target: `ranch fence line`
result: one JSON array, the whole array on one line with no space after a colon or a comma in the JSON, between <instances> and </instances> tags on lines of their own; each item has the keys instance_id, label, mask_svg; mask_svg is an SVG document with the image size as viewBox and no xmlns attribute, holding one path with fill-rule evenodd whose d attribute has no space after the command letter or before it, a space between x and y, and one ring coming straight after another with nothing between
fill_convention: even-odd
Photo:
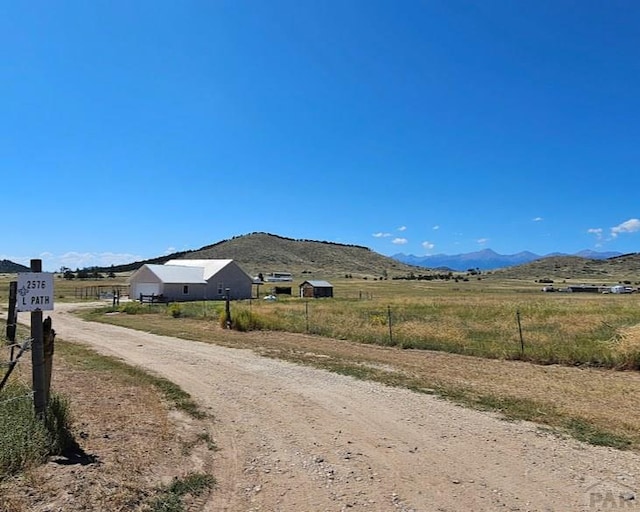
<instances>
[{"instance_id":1,"label":"ranch fence line","mask_svg":"<svg viewBox=\"0 0 640 512\"><path fill-rule=\"evenodd\" d=\"M33 391L22 395L13 397L8 399L2 400L0 400L0 405L2 405L16 401L21 400L28 399L32 399L33 395L34 397L34 393Z\"/></svg>"},{"instance_id":2,"label":"ranch fence line","mask_svg":"<svg viewBox=\"0 0 640 512\"><path fill-rule=\"evenodd\" d=\"M378 307L369 311L369 316L376 319L378 325L387 327L386 331L387 341L389 346L394 346L399 337L397 326L402 323L402 315L398 315L394 307L388 304L386 308ZM307 334L320 334L322 330L313 325L313 307L314 301L304 300L301 311L296 310L296 308L289 309L288 312L293 318L297 316L304 325L304 332ZM525 357L526 346L522 321L522 316L519 309L515 311L514 325L514 343L521 356ZM226 310L227 324L230 319L230 315L227 304ZM253 300L249 300L248 303L250 312ZM362 299L362 295L357 296Z\"/></svg>"},{"instance_id":3,"label":"ranch fence line","mask_svg":"<svg viewBox=\"0 0 640 512\"><path fill-rule=\"evenodd\" d=\"M77 299L106 299L111 298L119 300L120 297L129 295L129 285L91 285L91 286L77 287L74 288L74 297Z\"/></svg>"}]
</instances>

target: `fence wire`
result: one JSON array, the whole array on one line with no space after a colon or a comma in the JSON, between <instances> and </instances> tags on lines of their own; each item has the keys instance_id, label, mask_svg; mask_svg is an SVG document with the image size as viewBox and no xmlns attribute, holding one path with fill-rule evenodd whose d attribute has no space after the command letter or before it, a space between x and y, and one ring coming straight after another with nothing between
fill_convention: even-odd
<instances>
[{"instance_id":1,"label":"fence wire","mask_svg":"<svg viewBox=\"0 0 640 512\"><path fill-rule=\"evenodd\" d=\"M9 398L4 400L0 400L0 406L2 406L8 403L15 401L30 398L28 399L32 399L34 395L33 391L30 392L23 395L21 395Z\"/></svg>"},{"instance_id":2,"label":"fence wire","mask_svg":"<svg viewBox=\"0 0 640 512\"><path fill-rule=\"evenodd\" d=\"M20 358L24 352L30 349L34 338L28 338L21 344L15 344L12 348L20 347L20 349L15 357L11 359L7 364L6 362L7 369L5 373L0 382L0 392L4 388L8 381L8 379L15 367L19 362ZM13 348L12 350L12 356L13 354Z\"/></svg>"}]
</instances>

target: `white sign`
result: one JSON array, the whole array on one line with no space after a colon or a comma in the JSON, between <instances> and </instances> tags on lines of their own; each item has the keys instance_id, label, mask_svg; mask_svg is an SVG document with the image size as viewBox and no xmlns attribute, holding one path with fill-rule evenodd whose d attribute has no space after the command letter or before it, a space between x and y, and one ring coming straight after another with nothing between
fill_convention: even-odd
<instances>
[{"instance_id":1,"label":"white sign","mask_svg":"<svg viewBox=\"0 0 640 512\"><path fill-rule=\"evenodd\" d=\"M54 306L53 297L54 299L53 273L34 273L18 273L17 290L17 301L16 308L17 312L36 311L53 310Z\"/></svg>"}]
</instances>

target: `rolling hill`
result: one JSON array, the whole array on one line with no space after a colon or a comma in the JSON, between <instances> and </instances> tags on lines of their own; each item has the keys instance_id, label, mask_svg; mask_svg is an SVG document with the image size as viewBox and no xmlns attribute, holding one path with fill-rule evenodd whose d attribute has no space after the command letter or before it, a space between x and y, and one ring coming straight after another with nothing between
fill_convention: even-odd
<instances>
[{"instance_id":1,"label":"rolling hill","mask_svg":"<svg viewBox=\"0 0 640 512\"><path fill-rule=\"evenodd\" d=\"M0 260L0 273L10 273L29 272L30 268L26 266L4 259L5 260Z\"/></svg>"},{"instance_id":2,"label":"rolling hill","mask_svg":"<svg viewBox=\"0 0 640 512\"><path fill-rule=\"evenodd\" d=\"M623 280L629 280L635 283L640 281L640 253L630 253L606 259L593 259L574 256L558 256L548 257L517 266L495 270L491 272L492 277L521 279L552 279L557 281L568 280L582 280L594 282L600 282L609 284Z\"/></svg>"},{"instance_id":3,"label":"rolling hill","mask_svg":"<svg viewBox=\"0 0 640 512\"><path fill-rule=\"evenodd\" d=\"M233 259L247 272L252 275L277 271L291 272L297 278L304 276L311 278L326 278L343 276L349 274L358 277L404 276L418 268L382 255L362 246L341 244L332 242L293 239L262 232L256 232L226 240L191 251L182 252L130 264L111 267L98 270L105 271L123 272L135 270L145 263L161 264L171 259Z\"/></svg>"}]
</instances>

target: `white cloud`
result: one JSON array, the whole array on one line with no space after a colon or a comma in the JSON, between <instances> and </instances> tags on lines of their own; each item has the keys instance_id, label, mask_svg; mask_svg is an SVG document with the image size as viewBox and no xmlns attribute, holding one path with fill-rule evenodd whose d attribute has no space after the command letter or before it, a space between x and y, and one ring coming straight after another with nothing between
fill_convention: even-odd
<instances>
[{"instance_id":1,"label":"white cloud","mask_svg":"<svg viewBox=\"0 0 640 512\"><path fill-rule=\"evenodd\" d=\"M591 228L587 230L587 233L594 235L596 239L596 246L600 247L603 244L601 244L603 237L603 229L601 228Z\"/></svg>"},{"instance_id":2,"label":"white cloud","mask_svg":"<svg viewBox=\"0 0 640 512\"><path fill-rule=\"evenodd\" d=\"M21 264L26 266L29 267L31 258L22 256L4 254L0 254L0 260L8 260L12 262Z\"/></svg>"},{"instance_id":3,"label":"white cloud","mask_svg":"<svg viewBox=\"0 0 640 512\"><path fill-rule=\"evenodd\" d=\"M405 231L406 231L407 227L405 226L401 226L397 228L397 230L402 232Z\"/></svg>"},{"instance_id":4,"label":"white cloud","mask_svg":"<svg viewBox=\"0 0 640 512\"><path fill-rule=\"evenodd\" d=\"M543 218L541 217L536 217L532 219L534 223L535 222L539 222L543 221Z\"/></svg>"},{"instance_id":5,"label":"white cloud","mask_svg":"<svg viewBox=\"0 0 640 512\"><path fill-rule=\"evenodd\" d=\"M622 223L617 226L611 228L611 235L614 239L616 237L621 233L631 233L640 231L640 220L634 218L626 221Z\"/></svg>"},{"instance_id":6,"label":"white cloud","mask_svg":"<svg viewBox=\"0 0 640 512\"><path fill-rule=\"evenodd\" d=\"M130 263L144 259L142 256L128 253L119 253L105 252L99 253L85 252L84 253L71 251L61 255L53 255L47 259L47 266L56 270L63 266L73 269L98 266L103 267Z\"/></svg>"},{"instance_id":7,"label":"white cloud","mask_svg":"<svg viewBox=\"0 0 640 512\"><path fill-rule=\"evenodd\" d=\"M405 238L395 238L392 242L393 244L398 245L403 245L408 243L408 240Z\"/></svg>"},{"instance_id":8,"label":"white cloud","mask_svg":"<svg viewBox=\"0 0 640 512\"><path fill-rule=\"evenodd\" d=\"M427 251L428 251L432 250L435 246L435 244L431 242L427 241L423 241L421 245Z\"/></svg>"},{"instance_id":9,"label":"white cloud","mask_svg":"<svg viewBox=\"0 0 640 512\"><path fill-rule=\"evenodd\" d=\"M489 242L489 239L487 238L481 238L477 240L477 242L479 245L483 245Z\"/></svg>"},{"instance_id":10,"label":"white cloud","mask_svg":"<svg viewBox=\"0 0 640 512\"><path fill-rule=\"evenodd\" d=\"M46 251L39 254L38 258L42 260L42 267L45 272L53 272L57 271L62 267L72 268L71 269L91 267L108 267L112 265L117 265L126 264L145 259L142 255L123 253L103 252L99 253L70 251L63 254L56 254ZM0 255L0 259L6 259L16 263L22 264L28 267L32 258L13 255Z\"/></svg>"},{"instance_id":11,"label":"white cloud","mask_svg":"<svg viewBox=\"0 0 640 512\"><path fill-rule=\"evenodd\" d=\"M391 236L391 234L389 233L377 232L379 233L374 233L372 236L376 238L386 238Z\"/></svg>"},{"instance_id":12,"label":"white cloud","mask_svg":"<svg viewBox=\"0 0 640 512\"><path fill-rule=\"evenodd\" d=\"M438 225L434 225L432 229L435 230L439 230L440 228L440 226Z\"/></svg>"}]
</instances>

